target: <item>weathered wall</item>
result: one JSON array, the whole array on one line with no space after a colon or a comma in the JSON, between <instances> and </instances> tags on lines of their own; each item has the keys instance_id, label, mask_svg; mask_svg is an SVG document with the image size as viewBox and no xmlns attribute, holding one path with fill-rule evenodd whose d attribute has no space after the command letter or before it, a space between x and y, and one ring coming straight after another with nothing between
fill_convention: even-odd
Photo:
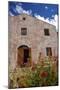
<instances>
[{"instance_id":1,"label":"weathered wall","mask_svg":"<svg viewBox=\"0 0 60 90\"><path fill-rule=\"evenodd\" d=\"M17 57L17 48L22 45L26 45L31 48L31 52L32 60L36 62L37 62L39 55L39 54L41 51L43 55L46 56L46 47L51 47L52 49L52 53L54 57L54 55L57 56L57 34L55 28L56 30L55 26L51 25L47 23L32 17L25 14L21 14L23 15L13 16L14 17L9 16L9 59L12 66L13 67L17 66L16 65ZM27 35L25 36L21 35L21 27L26 27L27 29ZM49 28L50 32L49 30L50 33L50 36L45 36L44 33L44 28ZM25 21L21 19L24 17L26 17L26 20Z\"/></svg>"}]
</instances>

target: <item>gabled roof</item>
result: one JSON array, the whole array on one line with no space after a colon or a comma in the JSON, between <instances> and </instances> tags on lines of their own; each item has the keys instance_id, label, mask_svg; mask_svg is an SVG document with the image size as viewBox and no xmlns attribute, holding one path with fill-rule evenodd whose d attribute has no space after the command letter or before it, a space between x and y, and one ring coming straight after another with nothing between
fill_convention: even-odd
<instances>
[{"instance_id":1,"label":"gabled roof","mask_svg":"<svg viewBox=\"0 0 60 90\"><path fill-rule=\"evenodd\" d=\"M15 16L8 16L11 17L23 16L28 16L33 18L44 23L54 26L56 29L56 26L44 21L32 16L33 15L29 15L27 14L23 13Z\"/></svg>"}]
</instances>

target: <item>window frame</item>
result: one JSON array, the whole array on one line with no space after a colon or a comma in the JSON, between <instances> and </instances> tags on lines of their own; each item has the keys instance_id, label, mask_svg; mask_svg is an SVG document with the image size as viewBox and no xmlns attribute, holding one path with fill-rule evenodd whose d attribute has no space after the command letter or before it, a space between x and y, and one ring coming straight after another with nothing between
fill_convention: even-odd
<instances>
[{"instance_id":1,"label":"window frame","mask_svg":"<svg viewBox=\"0 0 60 90\"><path fill-rule=\"evenodd\" d=\"M46 55L48 56L52 56L52 48L50 47L46 47Z\"/></svg>"},{"instance_id":2,"label":"window frame","mask_svg":"<svg viewBox=\"0 0 60 90\"><path fill-rule=\"evenodd\" d=\"M21 35L25 36L26 34L27 36L27 28L26 27L22 27L21 30Z\"/></svg>"},{"instance_id":3,"label":"window frame","mask_svg":"<svg viewBox=\"0 0 60 90\"><path fill-rule=\"evenodd\" d=\"M45 36L49 36L50 34L49 29L48 28L44 28L44 34Z\"/></svg>"}]
</instances>

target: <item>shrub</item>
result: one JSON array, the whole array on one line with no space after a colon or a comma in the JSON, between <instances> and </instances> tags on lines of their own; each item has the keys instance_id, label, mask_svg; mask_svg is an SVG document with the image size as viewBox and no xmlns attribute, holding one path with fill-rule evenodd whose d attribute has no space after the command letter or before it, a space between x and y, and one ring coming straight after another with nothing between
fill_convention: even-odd
<instances>
[{"instance_id":1,"label":"shrub","mask_svg":"<svg viewBox=\"0 0 60 90\"><path fill-rule=\"evenodd\" d=\"M15 88L22 87L20 88L25 87L35 87L39 86L37 87L42 86L47 86L58 85L58 77L57 66L56 62L53 62L49 59L51 58L45 58L42 65L42 61L41 63L33 64L33 66L26 68L28 67L21 68L17 68L13 71L11 73L11 70L9 70L10 72L9 76L10 82L9 80L10 84L10 87L8 88Z\"/></svg>"}]
</instances>

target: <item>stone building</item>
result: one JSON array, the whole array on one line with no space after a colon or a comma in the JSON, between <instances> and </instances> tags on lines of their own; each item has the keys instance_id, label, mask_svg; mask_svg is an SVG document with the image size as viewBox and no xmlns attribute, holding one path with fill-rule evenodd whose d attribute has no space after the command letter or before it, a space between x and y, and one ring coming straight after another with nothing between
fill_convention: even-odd
<instances>
[{"instance_id":1,"label":"stone building","mask_svg":"<svg viewBox=\"0 0 60 90\"><path fill-rule=\"evenodd\" d=\"M45 57L49 55L52 56L57 56L57 36L56 27L52 25L41 20L36 19L36 18L26 14L20 14L22 15L13 16L9 16L8 20L9 24L8 26L10 27L8 27L9 31L9 63L13 69L15 67L17 66L15 65L22 66L29 62L30 63L31 61L35 61L33 62L37 63L40 53L41 54Z\"/></svg>"}]
</instances>

